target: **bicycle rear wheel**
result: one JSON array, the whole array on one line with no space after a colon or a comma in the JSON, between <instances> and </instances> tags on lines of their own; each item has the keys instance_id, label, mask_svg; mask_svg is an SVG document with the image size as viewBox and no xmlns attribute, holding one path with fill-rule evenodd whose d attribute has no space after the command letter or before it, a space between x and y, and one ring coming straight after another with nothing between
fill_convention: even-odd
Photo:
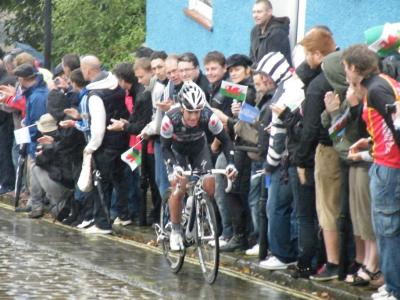
<instances>
[{"instance_id":1,"label":"bicycle rear wheel","mask_svg":"<svg viewBox=\"0 0 400 300\"><path fill-rule=\"evenodd\" d=\"M168 265L169 263L170 268L173 273L178 273L182 267L186 253L186 249L179 251L171 251L170 246L170 236L172 228L172 224L169 220L169 212L168 199L163 199L161 207L160 216L160 227L162 232L162 236L161 241L164 257L166 258Z\"/></svg>"},{"instance_id":2,"label":"bicycle rear wheel","mask_svg":"<svg viewBox=\"0 0 400 300\"><path fill-rule=\"evenodd\" d=\"M196 209L196 222L195 235L198 254L200 264L203 275L207 283L211 284L214 283L217 277L219 265L219 245L218 232L216 218L216 211L214 199L210 199L204 195L201 200L197 202ZM211 240L215 244L212 246Z\"/></svg>"}]
</instances>

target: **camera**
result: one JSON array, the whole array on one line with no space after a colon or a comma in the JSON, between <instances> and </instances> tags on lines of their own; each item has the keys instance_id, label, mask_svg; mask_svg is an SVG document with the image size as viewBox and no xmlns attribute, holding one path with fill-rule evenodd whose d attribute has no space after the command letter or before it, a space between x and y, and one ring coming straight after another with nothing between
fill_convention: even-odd
<instances>
[{"instance_id":1,"label":"camera","mask_svg":"<svg viewBox=\"0 0 400 300\"><path fill-rule=\"evenodd\" d=\"M58 76L54 81L54 84L58 86L61 82L61 80Z\"/></svg>"},{"instance_id":2,"label":"camera","mask_svg":"<svg viewBox=\"0 0 400 300\"><path fill-rule=\"evenodd\" d=\"M395 114L397 110L396 104L394 103L392 104L387 104L385 105L385 109L387 114Z\"/></svg>"}]
</instances>

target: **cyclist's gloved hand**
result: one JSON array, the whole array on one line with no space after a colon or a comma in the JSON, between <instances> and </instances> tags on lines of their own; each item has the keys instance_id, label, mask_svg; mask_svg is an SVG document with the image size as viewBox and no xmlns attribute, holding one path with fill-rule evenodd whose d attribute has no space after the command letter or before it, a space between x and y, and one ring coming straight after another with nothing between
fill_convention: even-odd
<instances>
[{"instance_id":1,"label":"cyclist's gloved hand","mask_svg":"<svg viewBox=\"0 0 400 300\"><path fill-rule=\"evenodd\" d=\"M182 175L184 171L182 167L177 165L174 165L173 168L173 170L172 174L169 175L169 181L172 181L177 179L181 177L182 177Z\"/></svg>"},{"instance_id":2,"label":"cyclist's gloved hand","mask_svg":"<svg viewBox=\"0 0 400 300\"><path fill-rule=\"evenodd\" d=\"M238 172L236 168L233 164L229 164L225 169L227 175L230 180L231 178L231 180L237 176Z\"/></svg>"}]
</instances>

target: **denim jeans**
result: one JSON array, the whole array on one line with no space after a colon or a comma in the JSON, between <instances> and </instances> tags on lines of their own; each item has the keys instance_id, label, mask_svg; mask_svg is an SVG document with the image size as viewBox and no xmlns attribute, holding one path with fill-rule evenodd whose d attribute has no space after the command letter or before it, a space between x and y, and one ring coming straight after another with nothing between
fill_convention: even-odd
<instances>
[{"instance_id":1,"label":"denim jeans","mask_svg":"<svg viewBox=\"0 0 400 300\"><path fill-rule=\"evenodd\" d=\"M6 191L14 189L15 179L15 172L14 167L12 161L12 155L13 133L13 123L12 119L11 114L1 112L3 122L0 126L0 134L1 138L0 145L0 187Z\"/></svg>"},{"instance_id":2,"label":"denim jeans","mask_svg":"<svg viewBox=\"0 0 400 300\"><path fill-rule=\"evenodd\" d=\"M380 261L380 267L385 279L387 290L394 294L400 300L400 257L399 253L400 245L400 169L396 169L375 164L373 164L370 169L369 174L371 179L370 184L372 203L372 219L377 241Z\"/></svg>"},{"instance_id":3,"label":"denim jeans","mask_svg":"<svg viewBox=\"0 0 400 300\"><path fill-rule=\"evenodd\" d=\"M291 220L293 209L293 197L291 187L289 182L286 183L281 181L281 172L279 168L271 172L271 183L268 194L267 206L268 226L268 240L271 252L275 256L280 260L285 263L296 261L297 249L296 241L292 238L292 224Z\"/></svg>"},{"instance_id":4,"label":"denim jeans","mask_svg":"<svg viewBox=\"0 0 400 300\"><path fill-rule=\"evenodd\" d=\"M251 168L251 176L252 176L250 183L250 189L248 198L251 217L253 232L257 236L259 227L258 225L259 213L259 202L261 191L261 180L262 176L252 177L258 173L255 172L263 168L263 161L252 161Z\"/></svg>"},{"instance_id":5,"label":"denim jeans","mask_svg":"<svg viewBox=\"0 0 400 300\"><path fill-rule=\"evenodd\" d=\"M130 168L126 166L124 171L124 175L123 180L125 183L125 187L123 190L128 190L128 197L117 197L117 193L115 189L113 190L111 203L110 216L112 220L118 217L123 220L133 219L135 215L137 215L139 211L140 200L141 194L139 183L140 172L139 167L132 172ZM119 199L119 201L116 200Z\"/></svg>"},{"instance_id":6,"label":"denim jeans","mask_svg":"<svg viewBox=\"0 0 400 300\"><path fill-rule=\"evenodd\" d=\"M229 239L233 233L231 217L227 201L225 192L226 184L225 176L221 175L215 175L215 194L214 194L221 218L222 228L222 233L223 237ZM218 169L223 168L223 169L227 166L227 162L224 154L222 152L218 157L215 164L215 168Z\"/></svg>"},{"instance_id":7,"label":"denim jeans","mask_svg":"<svg viewBox=\"0 0 400 300\"><path fill-rule=\"evenodd\" d=\"M161 145L159 141L155 141L154 143L154 147L155 169L155 180L161 197L164 197L170 185L168 178L166 167L164 161L164 159L161 148Z\"/></svg>"},{"instance_id":8,"label":"denim jeans","mask_svg":"<svg viewBox=\"0 0 400 300\"><path fill-rule=\"evenodd\" d=\"M306 184L299 184L299 194L296 205L296 214L298 230L298 266L302 268L311 267L313 258L316 257L318 241L318 221L316 211L316 196L315 192L314 169L312 168L305 168L306 176Z\"/></svg>"}]
</instances>

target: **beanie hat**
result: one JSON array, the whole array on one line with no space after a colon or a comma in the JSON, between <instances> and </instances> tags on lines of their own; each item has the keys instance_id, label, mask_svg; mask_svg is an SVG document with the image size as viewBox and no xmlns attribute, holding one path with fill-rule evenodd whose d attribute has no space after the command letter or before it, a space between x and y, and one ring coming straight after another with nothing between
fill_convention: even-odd
<instances>
[{"instance_id":1,"label":"beanie hat","mask_svg":"<svg viewBox=\"0 0 400 300\"><path fill-rule=\"evenodd\" d=\"M61 121L64 117L64 109L72 107L71 106L71 100L61 91L56 89L49 92L47 101L47 105L46 109L48 113L52 115L57 121Z\"/></svg>"},{"instance_id":2,"label":"beanie hat","mask_svg":"<svg viewBox=\"0 0 400 300\"><path fill-rule=\"evenodd\" d=\"M227 69L237 66L250 67L252 64L252 62L248 56L241 54L233 54L227 58L227 63L226 61Z\"/></svg>"},{"instance_id":3,"label":"beanie hat","mask_svg":"<svg viewBox=\"0 0 400 300\"><path fill-rule=\"evenodd\" d=\"M258 64L256 68L256 73L263 73L269 76L275 83L277 85L286 80L291 76L290 68L291 68L288 62L281 52L270 52L263 57Z\"/></svg>"},{"instance_id":4,"label":"beanie hat","mask_svg":"<svg viewBox=\"0 0 400 300\"><path fill-rule=\"evenodd\" d=\"M20 65L15 68L14 73L15 76L23 78L28 79L34 78L37 73L37 69L32 66L32 65L25 63Z\"/></svg>"}]
</instances>

